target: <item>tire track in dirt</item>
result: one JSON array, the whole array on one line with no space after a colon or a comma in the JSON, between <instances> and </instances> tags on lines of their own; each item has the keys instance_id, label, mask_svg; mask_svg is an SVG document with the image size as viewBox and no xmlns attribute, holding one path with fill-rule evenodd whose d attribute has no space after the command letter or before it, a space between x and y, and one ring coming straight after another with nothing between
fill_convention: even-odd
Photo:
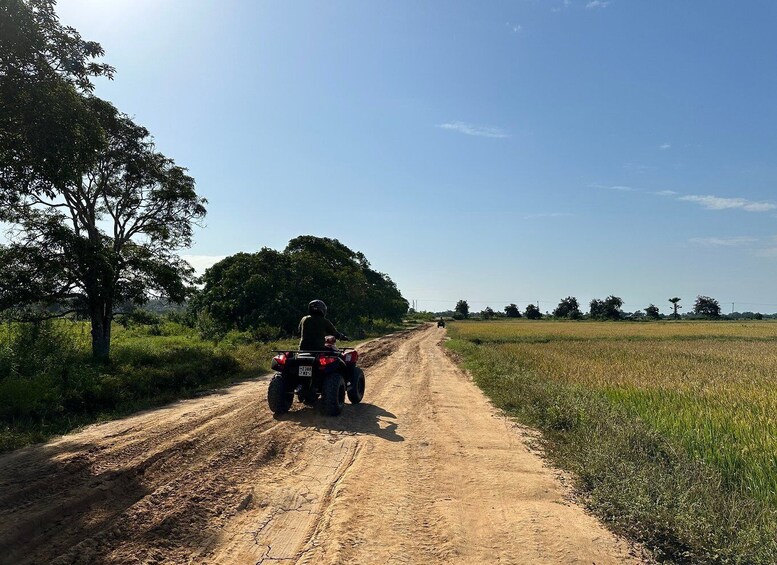
<instances>
[{"instance_id":1,"label":"tire track in dirt","mask_svg":"<svg viewBox=\"0 0 777 565\"><path fill-rule=\"evenodd\" d=\"M148 411L125 419L89 427L81 432L0 456L0 563L70 563L185 562L214 543L228 523L261 495L253 486L271 476L275 468L290 468L299 460L306 433L288 433L289 422L275 420L266 407L266 378L237 384L204 397L183 401L162 409ZM402 333L366 343L363 348L367 362L376 363L408 336Z\"/></svg>"},{"instance_id":2,"label":"tire track in dirt","mask_svg":"<svg viewBox=\"0 0 777 565\"><path fill-rule=\"evenodd\" d=\"M275 419L266 406L267 378L244 382L213 394L113 422L97 425L46 444L0 456L0 563L86 563L263 563L316 565L350 563L616 563L630 560L623 546L590 517L564 501L564 492L548 469L525 448L520 429L506 423L436 344L444 333L431 327L381 338L360 347L362 366L366 368L367 392L361 405L348 405L340 418L324 418L316 410L296 404L290 413Z\"/></svg>"}]
</instances>

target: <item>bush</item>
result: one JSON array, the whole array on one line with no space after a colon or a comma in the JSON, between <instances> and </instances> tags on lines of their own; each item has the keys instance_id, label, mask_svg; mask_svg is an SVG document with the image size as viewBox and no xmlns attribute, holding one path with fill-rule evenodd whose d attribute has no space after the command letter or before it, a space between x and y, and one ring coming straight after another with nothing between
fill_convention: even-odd
<instances>
[{"instance_id":1,"label":"bush","mask_svg":"<svg viewBox=\"0 0 777 565\"><path fill-rule=\"evenodd\" d=\"M116 318L117 323L118 323L125 327L140 326L146 325L148 326L159 325L162 320L161 316L149 311L141 309L136 309L130 313Z\"/></svg>"}]
</instances>

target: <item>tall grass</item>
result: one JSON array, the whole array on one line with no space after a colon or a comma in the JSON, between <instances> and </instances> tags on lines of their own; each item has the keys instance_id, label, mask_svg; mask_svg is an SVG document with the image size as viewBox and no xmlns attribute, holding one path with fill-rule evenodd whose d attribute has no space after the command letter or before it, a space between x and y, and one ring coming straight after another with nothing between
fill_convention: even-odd
<instances>
[{"instance_id":1,"label":"tall grass","mask_svg":"<svg viewBox=\"0 0 777 565\"><path fill-rule=\"evenodd\" d=\"M460 354L478 382L497 404L525 422L545 430L548 450L558 464L575 471L592 507L611 523L653 546L660 558L682 562L737 563L777 563L777 324L765 322L737 323L643 323L515 322L470 322L451 325L451 348Z\"/></svg>"},{"instance_id":2,"label":"tall grass","mask_svg":"<svg viewBox=\"0 0 777 565\"><path fill-rule=\"evenodd\" d=\"M172 322L130 327L114 326L111 361L107 364L93 363L90 354L89 328L86 323L63 320L44 324L3 324L0 328L0 451L12 449L62 433L89 422L114 417L140 409L160 404L241 378L253 376L269 370L272 348L292 347L292 342L262 343L253 341L241 334L233 334L218 343L202 340L195 330Z\"/></svg>"}]
</instances>

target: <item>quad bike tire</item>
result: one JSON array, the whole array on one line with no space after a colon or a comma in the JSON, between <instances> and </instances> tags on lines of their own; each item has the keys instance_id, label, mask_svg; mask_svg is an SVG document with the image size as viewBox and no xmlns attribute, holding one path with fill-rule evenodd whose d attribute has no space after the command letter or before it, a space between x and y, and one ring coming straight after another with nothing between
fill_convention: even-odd
<instances>
[{"instance_id":1,"label":"quad bike tire","mask_svg":"<svg viewBox=\"0 0 777 565\"><path fill-rule=\"evenodd\" d=\"M348 398L351 404L358 404L363 399L366 383L363 371L359 368L355 367L352 381L350 386L347 391Z\"/></svg>"},{"instance_id":2,"label":"quad bike tire","mask_svg":"<svg viewBox=\"0 0 777 565\"><path fill-rule=\"evenodd\" d=\"M293 401L293 391L289 391L287 385L286 380L282 374L278 373L271 379L268 389L267 398L270 409L274 414L279 415L288 412L292 405Z\"/></svg>"},{"instance_id":3,"label":"quad bike tire","mask_svg":"<svg viewBox=\"0 0 777 565\"><path fill-rule=\"evenodd\" d=\"M330 416L338 416L342 411L345 403L346 389L346 384L342 375L338 373L327 375L323 385L322 398L322 408L325 415Z\"/></svg>"}]
</instances>

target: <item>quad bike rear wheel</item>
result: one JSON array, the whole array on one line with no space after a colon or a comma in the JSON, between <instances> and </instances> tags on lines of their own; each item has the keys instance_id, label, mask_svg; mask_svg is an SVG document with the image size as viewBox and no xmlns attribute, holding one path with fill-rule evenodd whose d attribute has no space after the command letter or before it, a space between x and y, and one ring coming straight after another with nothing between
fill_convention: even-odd
<instances>
[{"instance_id":1,"label":"quad bike rear wheel","mask_svg":"<svg viewBox=\"0 0 777 565\"><path fill-rule=\"evenodd\" d=\"M324 414L328 416L338 416L342 411L344 406L346 393L346 384L342 375L338 373L333 373L326 376L323 386L322 397L322 406Z\"/></svg>"},{"instance_id":2,"label":"quad bike rear wheel","mask_svg":"<svg viewBox=\"0 0 777 565\"><path fill-rule=\"evenodd\" d=\"M277 373L272 379L268 388L267 398L270 409L274 414L279 415L288 412L293 402L293 391L289 390L285 378L281 373Z\"/></svg>"},{"instance_id":3,"label":"quad bike rear wheel","mask_svg":"<svg viewBox=\"0 0 777 565\"><path fill-rule=\"evenodd\" d=\"M352 380L347 391L348 398L351 404L358 404L362 399L364 395L366 383L363 371L359 368L355 366Z\"/></svg>"}]
</instances>

